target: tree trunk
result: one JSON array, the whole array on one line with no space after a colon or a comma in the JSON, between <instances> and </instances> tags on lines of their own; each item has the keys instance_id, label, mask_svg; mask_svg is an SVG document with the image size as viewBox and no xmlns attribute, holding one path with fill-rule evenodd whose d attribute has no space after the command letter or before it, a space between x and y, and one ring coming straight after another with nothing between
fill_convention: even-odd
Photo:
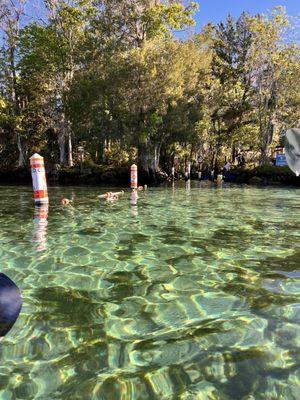
<instances>
[{"instance_id":1,"label":"tree trunk","mask_svg":"<svg viewBox=\"0 0 300 400\"><path fill-rule=\"evenodd\" d=\"M231 163L234 164L235 164L237 154L235 146L233 144L232 149Z\"/></svg>"},{"instance_id":2,"label":"tree trunk","mask_svg":"<svg viewBox=\"0 0 300 400\"><path fill-rule=\"evenodd\" d=\"M156 183L156 175L158 170L160 159L160 145L152 143L151 144L149 140L147 144L140 145L138 149L138 155L139 165L142 170L147 174L149 179L155 181Z\"/></svg>"},{"instance_id":3,"label":"tree trunk","mask_svg":"<svg viewBox=\"0 0 300 400\"><path fill-rule=\"evenodd\" d=\"M218 163L217 165L219 155L220 153L221 145L219 144L217 144L214 149L213 152L211 167L211 171L215 172L214 173L214 177L216 177L218 172Z\"/></svg>"},{"instance_id":4,"label":"tree trunk","mask_svg":"<svg viewBox=\"0 0 300 400\"><path fill-rule=\"evenodd\" d=\"M73 153L72 140L72 134L69 128L68 137L68 165L69 167L73 167L74 163L73 162L73 156L72 151Z\"/></svg>"},{"instance_id":5,"label":"tree trunk","mask_svg":"<svg viewBox=\"0 0 300 400\"><path fill-rule=\"evenodd\" d=\"M60 158L60 164L64 165L65 163L66 165L66 151L65 134L64 132L60 132L58 140L59 144L59 149L60 155L59 160Z\"/></svg>"},{"instance_id":6,"label":"tree trunk","mask_svg":"<svg viewBox=\"0 0 300 400\"><path fill-rule=\"evenodd\" d=\"M276 110L277 104L277 82L273 75L272 80L270 96L266 96L264 100L264 109L266 112L266 118L264 119L260 118L260 125L261 141L262 139L261 146L261 154L260 165L265 165L270 164L270 159L269 157L270 149L273 139L275 128L273 121L274 121L274 115Z\"/></svg>"},{"instance_id":7,"label":"tree trunk","mask_svg":"<svg viewBox=\"0 0 300 400\"><path fill-rule=\"evenodd\" d=\"M106 164L107 160L106 152L107 150L107 141L105 138L103 142L102 153L102 163L105 164Z\"/></svg>"},{"instance_id":8,"label":"tree trunk","mask_svg":"<svg viewBox=\"0 0 300 400\"><path fill-rule=\"evenodd\" d=\"M20 107L18 90L17 77L15 57L15 42L14 44L12 40L12 43L10 43L9 52L10 67L12 76L12 98L14 105L14 109L15 117L16 117L20 116L21 112ZM20 132L17 131L16 134L17 145L19 153L18 163L18 167L20 168L24 168L26 164L22 145Z\"/></svg>"},{"instance_id":9,"label":"tree trunk","mask_svg":"<svg viewBox=\"0 0 300 400\"><path fill-rule=\"evenodd\" d=\"M211 166L211 170L214 171L216 166L217 156L217 151L216 149L213 153Z\"/></svg>"},{"instance_id":10,"label":"tree trunk","mask_svg":"<svg viewBox=\"0 0 300 400\"><path fill-rule=\"evenodd\" d=\"M262 136L261 155L260 161L260 165L266 165L270 164L269 151L270 153L270 146L272 143L274 132L274 124L270 122L264 133Z\"/></svg>"},{"instance_id":11,"label":"tree trunk","mask_svg":"<svg viewBox=\"0 0 300 400\"><path fill-rule=\"evenodd\" d=\"M19 152L18 167L20 168L24 168L26 165L26 163L22 146L20 134L21 133L17 132L17 145Z\"/></svg>"},{"instance_id":12,"label":"tree trunk","mask_svg":"<svg viewBox=\"0 0 300 400\"><path fill-rule=\"evenodd\" d=\"M62 113L60 124L60 128L58 140L59 144L60 158L60 164L64 164L62 165L68 164L69 167L73 166L72 144L72 136L70 128L70 124L66 117L64 113ZM66 153L66 149L68 150Z\"/></svg>"}]
</instances>

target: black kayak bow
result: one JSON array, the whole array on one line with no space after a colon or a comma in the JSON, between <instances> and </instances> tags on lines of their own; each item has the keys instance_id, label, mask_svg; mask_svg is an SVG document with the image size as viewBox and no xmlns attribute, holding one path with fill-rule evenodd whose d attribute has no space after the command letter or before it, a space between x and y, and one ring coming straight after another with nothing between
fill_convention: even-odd
<instances>
[{"instance_id":1,"label":"black kayak bow","mask_svg":"<svg viewBox=\"0 0 300 400\"><path fill-rule=\"evenodd\" d=\"M19 289L13 281L4 274L0 272L0 338L4 337L11 329L18 318L22 307L22 299L21 294Z\"/></svg>"}]
</instances>

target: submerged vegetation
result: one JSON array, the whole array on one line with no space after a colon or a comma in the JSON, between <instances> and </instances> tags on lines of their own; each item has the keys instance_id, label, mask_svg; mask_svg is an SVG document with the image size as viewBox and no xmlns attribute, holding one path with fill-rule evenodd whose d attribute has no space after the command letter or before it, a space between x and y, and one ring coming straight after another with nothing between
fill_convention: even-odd
<instances>
[{"instance_id":1,"label":"submerged vegetation","mask_svg":"<svg viewBox=\"0 0 300 400\"><path fill-rule=\"evenodd\" d=\"M177 32L195 24L196 3L170 0L44 0L46 18L27 19L25 0L3 1L0 6L0 26L2 37L0 52L0 167L2 171L27 168L29 158L35 150L44 155L50 169L79 167L84 158L85 165L95 170L103 168L120 168L134 161L151 177L159 171L169 173L173 165L183 171L188 160L205 170L222 168L225 161L235 162L242 153L246 162L255 165L269 165L275 147L282 144L283 135L286 129L297 125L300 118L300 49L292 35L293 27L283 8L278 7L268 14L251 16L245 13L236 21L230 16L218 25L208 24L201 32L183 40Z\"/></svg>"}]
</instances>

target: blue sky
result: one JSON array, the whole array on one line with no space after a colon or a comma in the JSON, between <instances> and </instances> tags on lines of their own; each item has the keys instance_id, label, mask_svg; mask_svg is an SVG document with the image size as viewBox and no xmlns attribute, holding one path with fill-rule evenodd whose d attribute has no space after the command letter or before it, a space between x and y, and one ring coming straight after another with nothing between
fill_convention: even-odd
<instances>
[{"instance_id":1,"label":"blue sky","mask_svg":"<svg viewBox=\"0 0 300 400\"><path fill-rule=\"evenodd\" d=\"M196 16L196 31L200 31L203 26L209 22L217 23L225 19L229 13L237 18L243 11L247 11L251 14L264 13L279 5L285 6L289 15L294 16L300 15L300 0L195 0L199 5L199 10ZM28 16L33 17L43 14L43 0L28 0L27 5L27 12Z\"/></svg>"},{"instance_id":2,"label":"blue sky","mask_svg":"<svg viewBox=\"0 0 300 400\"><path fill-rule=\"evenodd\" d=\"M210 22L217 23L225 19L230 12L234 17L238 17L243 11L247 11L251 14L264 13L279 5L285 6L289 15L294 16L300 15L300 0L225 0L198 0L199 6L199 11L197 14L197 30L200 30L206 23Z\"/></svg>"},{"instance_id":3,"label":"blue sky","mask_svg":"<svg viewBox=\"0 0 300 400\"><path fill-rule=\"evenodd\" d=\"M300 0L195 0L199 5L199 11L196 16L197 24L197 30L200 30L206 23L211 22L217 23L225 19L230 12L234 17L238 17L243 11L247 11L251 14L264 13L276 6L280 5L285 6L289 15L295 16L300 14ZM27 12L32 16L40 13L42 9L40 5L44 2L41 0L28 0Z\"/></svg>"}]
</instances>

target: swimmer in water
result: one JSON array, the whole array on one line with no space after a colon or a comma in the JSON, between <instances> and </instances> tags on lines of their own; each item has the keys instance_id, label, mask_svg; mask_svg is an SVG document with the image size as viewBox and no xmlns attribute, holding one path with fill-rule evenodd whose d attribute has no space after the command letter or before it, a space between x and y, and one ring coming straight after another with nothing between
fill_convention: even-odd
<instances>
[{"instance_id":1,"label":"swimmer in water","mask_svg":"<svg viewBox=\"0 0 300 400\"><path fill-rule=\"evenodd\" d=\"M139 186L137 189L137 191L146 191L148 188L148 186L146 185L142 186Z\"/></svg>"},{"instance_id":2,"label":"swimmer in water","mask_svg":"<svg viewBox=\"0 0 300 400\"><path fill-rule=\"evenodd\" d=\"M109 192L107 197L106 200L107 201L115 201L119 199L119 195L116 193Z\"/></svg>"},{"instance_id":3,"label":"swimmer in water","mask_svg":"<svg viewBox=\"0 0 300 400\"><path fill-rule=\"evenodd\" d=\"M61 204L64 205L69 205L71 202L72 201L66 198L64 198L61 200Z\"/></svg>"},{"instance_id":4,"label":"swimmer in water","mask_svg":"<svg viewBox=\"0 0 300 400\"><path fill-rule=\"evenodd\" d=\"M223 183L223 175L219 174L218 176L217 174L217 179L214 180L214 183L219 184Z\"/></svg>"},{"instance_id":5,"label":"swimmer in water","mask_svg":"<svg viewBox=\"0 0 300 400\"><path fill-rule=\"evenodd\" d=\"M120 191L122 192L108 192L102 195L99 195L98 198L103 199L105 199L107 201L111 201L118 200L120 196L124 194L124 191Z\"/></svg>"}]
</instances>

